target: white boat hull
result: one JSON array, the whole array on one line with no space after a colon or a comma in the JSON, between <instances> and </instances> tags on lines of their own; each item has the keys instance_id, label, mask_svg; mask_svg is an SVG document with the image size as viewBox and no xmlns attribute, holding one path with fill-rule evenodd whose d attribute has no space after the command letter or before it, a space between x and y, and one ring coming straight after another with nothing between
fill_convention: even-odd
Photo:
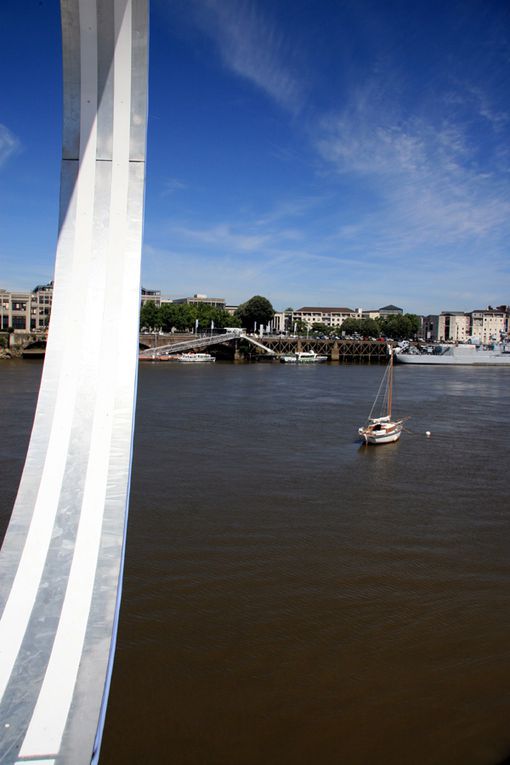
<instances>
[{"instance_id":1,"label":"white boat hull","mask_svg":"<svg viewBox=\"0 0 510 765\"><path fill-rule=\"evenodd\" d=\"M303 364L316 363L323 363L328 360L328 356L321 356L314 353L303 352L295 354L282 356L281 355L280 360L283 363Z\"/></svg>"},{"instance_id":2,"label":"white boat hull","mask_svg":"<svg viewBox=\"0 0 510 765\"><path fill-rule=\"evenodd\" d=\"M448 348L443 354L427 353L408 353L402 352L395 355L397 364L444 365L485 366L510 366L510 352L497 350L492 351L490 350L479 349L474 346L468 348L460 346Z\"/></svg>"},{"instance_id":3,"label":"white boat hull","mask_svg":"<svg viewBox=\"0 0 510 765\"><path fill-rule=\"evenodd\" d=\"M208 363L215 362L215 357L208 354L203 354L197 353L195 354L181 354L177 360L182 363Z\"/></svg>"},{"instance_id":4,"label":"white boat hull","mask_svg":"<svg viewBox=\"0 0 510 765\"><path fill-rule=\"evenodd\" d=\"M358 432L365 444L377 445L391 443L398 441L401 435L403 427L403 421L390 421L376 427L372 424L365 427L360 427Z\"/></svg>"},{"instance_id":5,"label":"white boat hull","mask_svg":"<svg viewBox=\"0 0 510 765\"><path fill-rule=\"evenodd\" d=\"M398 441L401 435L401 429L398 432L383 434L378 433L374 434L361 434L365 444L377 445L381 444L392 443Z\"/></svg>"}]
</instances>

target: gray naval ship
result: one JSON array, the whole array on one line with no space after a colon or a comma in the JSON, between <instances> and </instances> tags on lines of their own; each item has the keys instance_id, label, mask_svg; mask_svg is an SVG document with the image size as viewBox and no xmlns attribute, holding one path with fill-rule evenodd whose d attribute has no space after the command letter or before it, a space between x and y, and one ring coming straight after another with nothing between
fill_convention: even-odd
<instances>
[{"instance_id":1,"label":"gray naval ship","mask_svg":"<svg viewBox=\"0 0 510 765\"><path fill-rule=\"evenodd\" d=\"M442 344L417 348L408 344L395 350L395 359L396 363L409 364L458 365L481 366L510 366L510 340L506 339L489 345L471 342L456 345Z\"/></svg>"}]
</instances>

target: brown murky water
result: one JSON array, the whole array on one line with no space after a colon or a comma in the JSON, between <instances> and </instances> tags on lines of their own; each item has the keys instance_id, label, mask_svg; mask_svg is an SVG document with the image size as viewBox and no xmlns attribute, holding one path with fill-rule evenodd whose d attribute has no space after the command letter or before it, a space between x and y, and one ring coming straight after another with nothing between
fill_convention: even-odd
<instances>
[{"instance_id":1,"label":"brown murky water","mask_svg":"<svg viewBox=\"0 0 510 765\"><path fill-rule=\"evenodd\" d=\"M396 368L396 414L411 414L407 432L396 445L360 449L355 432L368 413L383 370L377 366L336 366L217 365L141 365L131 505L120 632L100 765L171 763L178 765L372 765L493 765L510 753L510 369ZM41 367L35 362L5 362L0 365L0 407L3 437L0 449L2 530L6 525L23 462Z\"/></svg>"}]
</instances>

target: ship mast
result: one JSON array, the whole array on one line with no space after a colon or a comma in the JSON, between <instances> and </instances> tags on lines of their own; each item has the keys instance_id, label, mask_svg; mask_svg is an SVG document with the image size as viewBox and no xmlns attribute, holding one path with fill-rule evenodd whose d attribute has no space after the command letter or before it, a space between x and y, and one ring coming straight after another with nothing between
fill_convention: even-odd
<instances>
[{"instance_id":1,"label":"ship mast","mask_svg":"<svg viewBox=\"0 0 510 765\"><path fill-rule=\"evenodd\" d=\"M391 420L392 406L392 398L393 376L393 348L390 346L388 346L389 354L390 355L388 377L388 392L387 396L388 406L388 411L387 413L390 420Z\"/></svg>"}]
</instances>

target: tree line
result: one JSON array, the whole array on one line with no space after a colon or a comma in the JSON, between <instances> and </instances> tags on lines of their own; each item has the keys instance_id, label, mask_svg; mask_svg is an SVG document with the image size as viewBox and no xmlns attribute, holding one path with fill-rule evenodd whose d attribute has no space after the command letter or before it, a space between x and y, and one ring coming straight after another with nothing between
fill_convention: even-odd
<instances>
[{"instance_id":1,"label":"tree line","mask_svg":"<svg viewBox=\"0 0 510 765\"><path fill-rule=\"evenodd\" d=\"M399 340L408 339L412 339L416 337L420 328L420 320L418 316L414 314L396 314L374 319L356 319L350 318L345 320L340 327L332 327L322 324L315 324L311 327L313 332L329 335L341 333L349 336L358 335L362 337L372 337L377 338L381 337Z\"/></svg>"},{"instance_id":2,"label":"tree line","mask_svg":"<svg viewBox=\"0 0 510 765\"><path fill-rule=\"evenodd\" d=\"M152 331L192 331L197 327L199 331L205 331L211 328L242 327L249 331L254 331L261 326L267 326L274 316L275 312L269 300L263 296L255 295L237 308L233 315L224 309L204 304L164 303L158 306L152 301L145 302L142 306L140 314L140 328ZM421 325L419 319L415 314L404 314L370 319L346 319L339 328L320 323L312 325L311 333L329 336L338 334L347 335L358 335L364 337L385 337L399 340L415 338ZM309 329L303 321L291 322L286 331L293 331L295 326L298 334L304 334Z\"/></svg>"},{"instance_id":3,"label":"tree line","mask_svg":"<svg viewBox=\"0 0 510 765\"><path fill-rule=\"evenodd\" d=\"M249 331L262 325L266 326L274 316L275 311L267 298L256 295L238 307L233 315L222 308L215 307L205 304L164 303L158 306L152 301L147 301L142 305L140 313L140 329L144 330L169 332L174 331L192 331L197 327L200 332L212 328L243 327Z\"/></svg>"}]
</instances>

